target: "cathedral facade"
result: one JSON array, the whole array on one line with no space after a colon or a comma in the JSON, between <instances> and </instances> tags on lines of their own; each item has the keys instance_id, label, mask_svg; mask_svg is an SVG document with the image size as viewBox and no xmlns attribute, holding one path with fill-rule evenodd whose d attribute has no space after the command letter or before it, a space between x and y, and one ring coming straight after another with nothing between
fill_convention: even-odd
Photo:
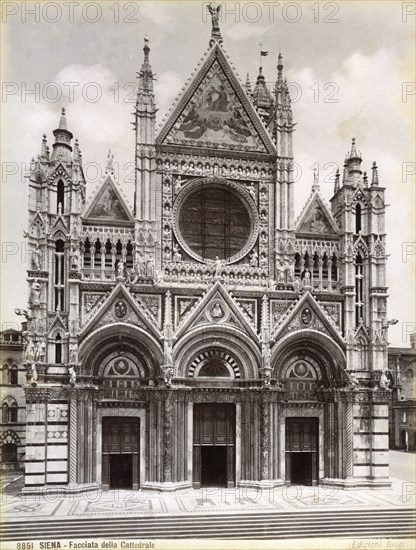
<instances>
[{"instance_id":1,"label":"cathedral facade","mask_svg":"<svg viewBox=\"0 0 416 550\"><path fill-rule=\"evenodd\" d=\"M294 162L292 144L294 127L290 98L280 53L274 90L270 92L261 71L254 86L240 82L224 50L215 14L208 50L158 131L155 127L157 100L154 95L149 43L146 38L134 118L136 179L133 208L129 207L115 178L112 154L108 156L104 179L90 203L86 205L82 155L63 112L50 151L44 136L39 157L32 160L29 182L29 213L28 242L32 260L27 272L29 306L20 312L28 319L23 357L26 373L25 491L53 485L80 491L91 487L143 489L167 491L215 484L228 487L270 487L288 484L323 484L346 487L389 485L388 448L388 404L390 397L387 358L385 199L375 162L369 178L362 170L362 159L354 140L341 173L336 174L334 192L329 204L321 195L316 173L309 199L296 221L294 215Z\"/></svg>"}]
</instances>

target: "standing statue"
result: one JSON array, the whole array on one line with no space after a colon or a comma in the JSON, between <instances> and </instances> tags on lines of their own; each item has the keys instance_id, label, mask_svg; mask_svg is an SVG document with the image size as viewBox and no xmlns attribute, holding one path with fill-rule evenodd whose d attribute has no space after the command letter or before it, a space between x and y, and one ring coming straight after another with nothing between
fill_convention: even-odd
<instances>
[{"instance_id":1,"label":"standing statue","mask_svg":"<svg viewBox=\"0 0 416 550\"><path fill-rule=\"evenodd\" d=\"M40 284L35 280L34 280L31 286L31 301L33 305L39 305L40 301Z\"/></svg>"},{"instance_id":2,"label":"standing statue","mask_svg":"<svg viewBox=\"0 0 416 550\"><path fill-rule=\"evenodd\" d=\"M74 367L72 366L70 366L68 367L69 381L71 385L75 385L76 381L76 372Z\"/></svg>"},{"instance_id":3,"label":"standing statue","mask_svg":"<svg viewBox=\"0 0 416 550\"><path fill-rule=\"evenodd\" d=\"M182 182L181 176L178 176L178 177L175 182L174 188L175 194L179 193L181 189L183 181Z\"/></svg>"},{"instance_id":4,"label":"standing statue","mask_svg":"<svg viewBox=\"0 0 416 550\"><path fill-rule=\"evenodd\" d=\"M28 336L27 346L26 344L25 353L25 362L29 362L33 363L35 360L35 347L33 342L31 338L29 337Z\"/></svg>"},{"instance_id":5,"label":"standing statue","mask_svg":"<svg viewBox=\"0 0 416 550\"><path fill-rule=\"evenodd\" d=\"M142 251L139 251L137 257L137 271L138 275L142 277L146 276L146 266L144 254Z\"/></svg>"},{"instance_id":6,"label":"standing statue","mask_svg":"<svg viewBox=\"0 0 416 550\"><path fill-rule=\"evenodd\" d=\"M304 287L310 287L311 281L311 274L308 268L307 270L307 267L303 273L302 281Z\"/></svg>"},{"instance_id":7,"label":"standing statue","mask_svg":"<svg viewBox=\"0 0 416 550\"><path fill-rule=\"evenodd\" d=\"M210 3L207 7L212 19L212 30L218 30L219 32L219 13L221 8L221 4L217 6L213 5L215 4Z\"/></svg>"},{"instance_id":8,"label":"standing statue","mask_svg":"<svg viewBox=\"0 0 416 550\"><path fill-rule=\"evenodd\" d=\"M70 346L69 353L69 362L75 364L79 363L78 362L78 346L76 343L72 343Z\"/></svg>"},{"instance_id":9,"label":"standing statue","mask_svg":"<svg viewBox=\"0 0 416 550\"><path fill-rule=\"evenodd\" d=\"M146 272L147 277L154 277L155 269L155 265L153 256L150 256L148 260L147 261L147 274Z\"/></svg>"},{"instance_id":10,"label":"standing statue","mask_svg":"<svg viewBox=\"0 0 416 550\"><path fill-rule=\"evenodd\" d=\"M117 277L121 278L124 277L124 263L120 260L117 266Z\"/></svg>"},{"instance_id":11,"label":"standing statue","mask_svg":"<svg viewBox=\"0 0 416 550\"><path fill-rule=\"evenodd\" d=\"M216 256L215 261L215 267L214 276L216 277L220 277L222 269L222 261L218 258L220 257Z\"/></svg>"},{"instance_id":12,"label":"standing statue","mask_svg":"<svg viewBox=\"0 0 416 550\"><path fill-rule=\"evenodd\" d=\"M71 261L71 270L79 270L80 267L79 262L80 259L79 252L78 248L74 245L73 244L71 251L70 257Z\"/></svg>"},{"instance_id":13,"label":"standing statue","mask_svg":"<svg viewBox=\"0 0 416 550\"><path fill-rule=\"evenodd\" d=\"M173 261L176 262L181 261L182 257L181 252L180 254L179 246L175 244L173 247Z\"/></svg>"},{"instance_id":14,"label":"standing statue","mask_svg":"<svg viewBox=\"0 0 416 550\"><path fill-rule=\"evenodd\" d=\"M250 260L249 262L251 267L257 267L258 263L258 254L256 250L254 248L253 251L251 255L250 256Z\"/></svg>"},{"instance_id":15,"label":"standing statue","mask_svg":"<svg viewBox=\"0 0 416 550\"><path fill-rule=\"evenodd\" d=\"M36 347L34 351L35 357L35 361L43 363L45 362L45 358L46 346L45 342L39 340L36 345Z\"/></svg>"},{"instance_id":16,"label":"standing statue","mask_svg":"<svg viewBox=\"0 0 416 550\"><path fill-rule=\"evenodd\" d=\"M386 371L383 371L381 376L379 386L384 389L388 389L390 385L390 382L386 374Z\"/></svg>"},{"instance_id":17,"label":"standing statue","mask_svg":"<svg viewBox=\"0 0 416 550\"><path fill-rule=\"evenodd\" d=\"M285 266L286 278L287 282L293 282L294 280L294 268L293 263L289 260L287 259L285 262Z\"/></svg>"},{"instance_id":18,"label":"standing statue","mask_svg":"<svg viewBox=\"0 0 416 550\"><path fill-rule=\"evenodd\" d=\"M286 268L284 263L282 259L276 262L277 279L277 283L282 284L286 283L285 282L285 278Z\"/></svg>"},{"instance_id":19,"label":"standing statue","mask_svg":"<svg viewBox=\"0 0 416 550\"><path fill-rule=\"evenodd\" d=\"M42 270L43 266L43 255L38 242L37 244L36 242L36 246L32 253L32 268L35 270Z\"/></svg>"},{"instance_id":20,"label":"standing statue","mask_svg":"<svg viewBox=\"0 0 416 550\"><path fill-rule=\"evenodd\" d=\"M293 289L297 292L301 292L303 287L302 282L299 278L300 277L296 276L295 279L292 284Z\"/></svg>"},{"instance_id":21,"label":"standing statue","mask_svg":"<svg viewBox=\"0 0 416 550\"><path fill-rule=\"evenodd\" d=\"M37 364L33 363L31 365L31 383L35 385L36 385L37 380L38 378L38 374L36 369L36 365Z\"/></svg>"},{"instance_id":22,"label":"standing statue","mask_svg":"<svg viewBox=\"0 0 416 550\"><path fill-rule=\"evenodd\" d=\"M155 284L159 284L163 283L163 274L162 270L156 270L154 278L154 282Z\"/></svg>"},{"instance_id":23,"label":"standing statue","mask_svg":"<svg viewBox=\"0 0 416 550\"><path fill-rule=\"evenodd\" d=\"M170 338L165 338L164 343L164 362L165 366L172 366L173 362L172 361L172 342Z\"/></svg>"}]
</instances>

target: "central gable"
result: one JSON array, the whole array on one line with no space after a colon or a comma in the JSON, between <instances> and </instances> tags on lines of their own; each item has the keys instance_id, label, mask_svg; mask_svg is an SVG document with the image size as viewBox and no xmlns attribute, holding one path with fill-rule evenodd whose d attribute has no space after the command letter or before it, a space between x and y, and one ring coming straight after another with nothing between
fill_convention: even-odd
<instances>
[{"instance_id":1,"label":"central gable","mask_svg":"<svg viewBox=\"0 0 416 550\"><path fill-rule=\"evenodd\" d=\"M211 52L183 95L166 123L161 130L157 139L158 143L186 146L191 146L272 154L276 153L275 147L264 126L236 78L220 47L216 45Z\"/></svg>"}]
</instances>

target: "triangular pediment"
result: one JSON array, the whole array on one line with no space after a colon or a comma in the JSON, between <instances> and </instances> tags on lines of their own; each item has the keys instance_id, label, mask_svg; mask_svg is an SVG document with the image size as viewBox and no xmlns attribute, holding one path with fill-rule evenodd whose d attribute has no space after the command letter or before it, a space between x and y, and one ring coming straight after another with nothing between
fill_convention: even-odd
<instances>
[{"instance_id":1,"label":"triangular pediment","mask_svg":"<svg viewBox=\"0 0 416 550\"><path fill-rule=\"evenodd\" d=\"M127 205L115 183L111 175L107 175L87 209L83 217L83 221L89 221L95 224L107 224L113 222L122 222L133 223L134 219Z\"/></svg>"},{"instance_id":2,"label":"triangular pediment","mask_svg":"<svg viewBox=\"0 0 416 550\"><path fill-rule=\"evenodd\" d=\"M242 87L218 43L212 49L199 70L186 89L157 137L157 143L231 150L276 154L276 149L267 131Z\"/></svg>"},{"instance_id":3,"label":"triangular pediment","mask_svg":"<svg viewBox=\"0 0 416 550\"><path fill-rule=\"evenodd\" d=\"M119 283L114 288L105 301L101 302L100 306L93 316L87 320L81 334L81 340L85 338L91 331L105 325L120 323L130 324L139 327L159 339L160 339L160 332L157 327L155 322L151 320L148 312L143 310L140 303L136 301L123 284Z\"/></svg>"},{"instance_id":4,"label":"triangular pediment","mask_svg":"<svg viewBox=\"0 0 416 550\"><path fill-rule=\"evenodd\" d=\"M56 239L58 236L64 240L68 232L68 228L62 215L58 214L49 230L49 234L52 238Z\"/></svg>"},{"instance_id":5,"label":"triangular pediment","mask_svg":"<svg viewBox=\"0 0 416 550\"><path fill-rule=\"evenodd\" d=\"M305 206L302 213L297 222L296 227L296 233L303 233L325 235L338 235L339 231L336 223L331 213L317 190L316 192L313 192Z\"/></svg>"},{"instance_id":6,"label":"triangular pediment","mask_svg":"<svg viewBox=\"0 0 416 550\"><path fill-rule=\"evenodd\" d=\"M49 334L56 331L56 330L60 330L64 332L67 332L67 328L66 324L60 316L61 315L57 314L50 324L49 328L48 330Z\"/></svg>"},{"instance_id":7,"label":"triangular pediment","mask_svg":"<svg viewBox=\"0 0 416 550\"><path fill-rule=\"evenodd\" d=\"M257 341L258 336L248 317L233 298L218 280L202 298L195 303L189 312L183 319L179 325L176 334L177 339L195 326L210 325L216 324L223 327L232 326L241 330Z\"/></svg>"},{"instance_id":8,"label":"triangular pediment","mask_svg":"<svg viewBox=\"0 0 416 550\"><path fill-rule=\"evenodd\" d=\"M281 338L288 333L303 330L315 330L325 333L337 342L342 348L345 347L345 342L333 319L331 318L314 298L310 292L308 291L280 317L276 323L272 327L272 337L275 341Z\"/></svg>"},{"instance_id":9,"label":"triangular pediment","mask_svg":"<svg viewBox=\"0 0 416 550\"><path fill-rule=\"evenodd\" d=\"M360 324L356 331L354 335L354 342L357 342L364 341L367 345L370 340L370 338L367 330L363 324Z\"/></svg>"},{"instance_id":10,"label":"triangular pediment","mask_svg":"<svg viewBox=\"0 0 416 550\"><path fill-rule=\"evenodd\" d=\"M62 163L63 162L59 162L56 166L54 170L52 171L48 177L48 182L52 182L59 178L63 179L67 182L71 181L71 175L68 170Z\"/></svg>"}]
</instances>

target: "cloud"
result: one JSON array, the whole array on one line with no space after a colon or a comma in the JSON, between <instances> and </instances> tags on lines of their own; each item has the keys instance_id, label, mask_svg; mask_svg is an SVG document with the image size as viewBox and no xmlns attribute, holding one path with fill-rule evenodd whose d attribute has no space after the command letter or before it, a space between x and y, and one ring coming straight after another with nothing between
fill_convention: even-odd
<instances>
[{"instance_id":1,"label":"cloud","mask_svg":"<svg viewBox=\"0 0 416 550\"><path fill-rule=\"evenodd\" d=\"M223 33L224 37L236 42L244 40L255 37L259 37L263 35L267 31L266 27L261 26L246 22L242 22L231 27L224 29Z\"/></svg>"},{"instance_id":2,"label":"cloud","mask_svg":"<svg viewBox=\"0 0 416 550\"><path fill-rule=\"evenodd\" d=\"M334 169L338 166L342 174L343 156L350 148L351 138L355 137L363 158L362 168L371 177L372 162L376 160L379 167L380 185L386 188L386 202L391 205L386 212L387 249L390 254L387 266L387 284L389 288L389 317L395 317L404 322L414 321L414 261L402 262L402 243L414 242L415 222L413 207L415 200L415 192L410 183L404 184L402 176L402 162L414 160L410 147L412 140L411 122L413 118L411 103L403 104L401 95L403 78L400 72L400 61L394 49L381 48L368 56L357 50L344 60L337 71L327 75L319 74L309 66L288 72L292 95L297 100L293 102L294 118L298 123L294 137L295 159L301 169L301 176L295 187L295 207L298 214L309 194L313 178L311 166L319 164L322 193L331 198L333 191ZM400 325L391 328L390 337L400 346ZM407 300L402 300L402 288L408 289Z\"/></svg>"}]
</instances>

